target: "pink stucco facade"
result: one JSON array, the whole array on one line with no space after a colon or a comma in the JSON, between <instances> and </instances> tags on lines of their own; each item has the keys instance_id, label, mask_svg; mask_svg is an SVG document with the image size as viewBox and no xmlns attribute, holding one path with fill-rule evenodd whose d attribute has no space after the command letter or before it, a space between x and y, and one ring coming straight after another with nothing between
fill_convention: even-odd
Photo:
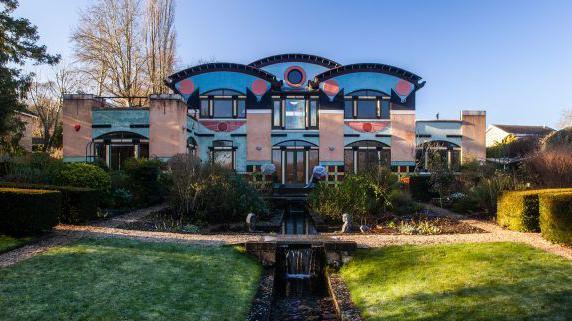
<instances>
[{"instance_id":1,"label":"pink stucco facade","mask_svg":"<svg viewBox=\"0 0 572 321\"><path fill-rule=\"evenodd\" d=\"M483 111L462 111L461 114L462 126L461 130L462 134L462 161L467 162L473 160L485 161L486 155L486 113Z\"/></svg>"},{"instance_id":2,"label":"pink stucco facade","mask_svg":"<svg viewBox=\"0 0 572 321\"><path fill-rule=\"evenodd\" d=\"M255 110L255 111L247 115L247 161L261 161L270 162L271 158L272 145L271 144L271 110Z\"/></svg>"},{"instance_id":3,"label":"pink stucco facade","mask_svg":"<svg viewBox=\"0 0 572 321\"><path fill-rule=\"evenodd\" d=\"M179 95L155 95L150 97L149 106L149 155L161 158L168 158L180 153L186 153L187 139L186 125L187 123L187 107L181 99Z\"/></svg>"},{"instance_id":4,"label":"pink stucco facade","mask_svg":"<svg viewBox=\"0 0 572 321\"><path fill-rule=\"evenodd\" d=\"M410 110L391 110L391 158L392 162L415 162L415 146L416 141L415 124L415 112Z\"/></svg>"},{"instance_id":5,"label":"pink stucco facade","mask_svg":"<svg viewBox=\"0 0 572 321\"><path fill-rule=\"evenodd\" d=\"M343 111L333 110L324 110L319 112L319 142L320 142L319 146L320 162L343 162L344 152L344 118Z\"/></svg>"},{"instance_id":6,"label":"pink stucco facade","mask_svg":"<svg viewBox=\"0 0 572 321\"><path fill-rule=\"evenodd\" d=\"M86 156L86 149L92 140L92 108L102 106L103 102L92 95L65 95L63 101L63 155L65 159L74 160L84 160Z\"/></svg>"}]
</instances>

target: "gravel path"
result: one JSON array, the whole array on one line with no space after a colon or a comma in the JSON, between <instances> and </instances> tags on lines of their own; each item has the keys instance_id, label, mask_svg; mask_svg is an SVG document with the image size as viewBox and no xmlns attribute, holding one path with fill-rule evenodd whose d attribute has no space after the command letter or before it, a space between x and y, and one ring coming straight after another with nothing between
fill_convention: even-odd
<instances>
[{"instance_id":1,"label":"gravel path","mask_svg":"<svg viewBox=\"0 0 572 321\"><path fill-rule=\"evenodd\" d=\"M121 225L135 221L153 212L163 209L165 205L158 206L142 209L101 222L90 225L79 226L75 225L59 225L55 227L54 231L37 242L0 255L0 267L9 266L45 251L52 247L67 244L83 237L102 238L125 238L156 242L169 242L206 245L215 246L227 244L239 244L249 241L277 240L293 238L278 235L246 234L188 234L164 232L129 230L117 228ZM393 245L416 244L472 243L495 242L520 242L572 260L572 248L553 244L543 239L539 233L523 233L506 230L491 222L468 219L443 209L427 206L443 215L459 219L463 222L486 231L485 233L438 235L393 235L371 234L322 234L317 238L328 238L347 241L355 241L362 248L375 248ZM304 236L297 236L298 239L311 238Z\"/></svg>"}]
</instances>

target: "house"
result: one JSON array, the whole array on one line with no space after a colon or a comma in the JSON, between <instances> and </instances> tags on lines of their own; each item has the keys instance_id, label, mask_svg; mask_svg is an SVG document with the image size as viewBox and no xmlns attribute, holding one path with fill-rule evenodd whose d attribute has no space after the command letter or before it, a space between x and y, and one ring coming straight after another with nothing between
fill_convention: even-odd
<instances>
[{"instance_id":1,"label":"house","mask_svg":"<svg viewBox=\"0 0 572 321\"><path fill-rule=\"evenodd\" d=\"M39 130L40 126L39 121L39 116L35 115L28 112L17 111L16 117L24 124L24 129L22 133L22 137L20 139L19 144L25 151L32 152L34 144L37 138L35 134Z\"/></svg>"},{"instance_id":2,"label":"house","mask_svg":"<svg viewBox=\"0 0 572 321\"><path fill-rule=\"evenodd\" d=\"M490 124L486 131L486 147L491 147L499 143L503 142L503 140L510 136L517 138L528 137L532 137L541 138L555 131L554 129L544 126L534 126L514 125L510 125Z\"/></svg>"},{"instance_id":3,"label":"house","mask_svg":"<svg viewBox=\"0 0 572 321\"><path fill-rule=\"evenodd\" d=\"M486 115L484 111L462 111L459 119L416 121L416 94L425 84L418 75L398 67L375 63L365 63L346 65L319 56L303 54L283 54L259 59L247 65L232 63L210 63L192 67L173 74L165 81L175 94L152 95L145 106L119 107L92 95L65 95L63 110L64 160L81 161L100 159L113 168L120 168L123 160L130 157L155 157L166 160L178 153L193 153L204 161L216 162L244 174L256 172L265 164L275 164L277 182L287 184L306 184L315 165L323 165L328 171L328 179L336 180L346 173L355 172L374 166L387 166L398 172L412 172L426 165L427 151L435 151L451 168L471 159L485 160L485 141Z\"/></svg>"}]
</instances>

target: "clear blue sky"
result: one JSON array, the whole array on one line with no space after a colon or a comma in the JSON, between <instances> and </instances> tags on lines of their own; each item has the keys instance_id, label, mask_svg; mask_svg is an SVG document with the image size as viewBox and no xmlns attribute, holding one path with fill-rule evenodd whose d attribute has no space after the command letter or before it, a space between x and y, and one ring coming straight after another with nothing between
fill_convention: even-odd
<instances>
[{"instance_id":1,"label":"clear blue sky","mask_svg":"<svg viewBox=\"0 0 572 321\"><path fill-rule=\"evenodd\" d=\"M247 63L265 56L282 53L299 52L320 55L345 64L363 62L378 62L398 66L420 75L428 84L418 92L417 101L418 118L432 118L438 111L442 118L457 118L460 109L485 109L488 114L488 123L555 125L564 109L572 109L572 0L528 1L454 1L358 1L254 1L178 0L176 24L178 35L178 56L180 66L195 64L199 59L213 57L220 61ZM70 58L72 49L69 40L71 29L77 22L79 9L87 5L90 0L22 0L17 14L28 18L38 26L42 41L52 51Z\"/></svg>"}]
</instances>

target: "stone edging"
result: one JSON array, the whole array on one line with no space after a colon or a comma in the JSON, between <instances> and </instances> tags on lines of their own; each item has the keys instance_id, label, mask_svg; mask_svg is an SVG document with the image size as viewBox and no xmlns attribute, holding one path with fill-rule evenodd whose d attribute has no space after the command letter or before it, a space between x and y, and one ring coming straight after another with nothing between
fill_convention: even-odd
<instances>
[{"instance_id":1,"label":"stone edging","mask_svg":"<svg viewBox=\"0 0 572 321\"><path fill-rule=\"evenodd\" d=\"M338 274L327 272L326 274L328 285L328 289L333 300L336 311L341 321L362 321L364 320L361 316L359 311L355 305L351 300L349 291L346 284Z\"/></svg>"},{"instance_id":2,"label":"stone edging","mask_svg":"<svg viewBox=\"0 0 572 321\"><path fill-rule=\"evenodd\" d=\"M258 289L253 301L248 315L245 321L269 321L271 316L272 304L274 300L274 279L275 273L274 268L270 268L264 270L260 279Z\"/></svg>"}]
</instances>

